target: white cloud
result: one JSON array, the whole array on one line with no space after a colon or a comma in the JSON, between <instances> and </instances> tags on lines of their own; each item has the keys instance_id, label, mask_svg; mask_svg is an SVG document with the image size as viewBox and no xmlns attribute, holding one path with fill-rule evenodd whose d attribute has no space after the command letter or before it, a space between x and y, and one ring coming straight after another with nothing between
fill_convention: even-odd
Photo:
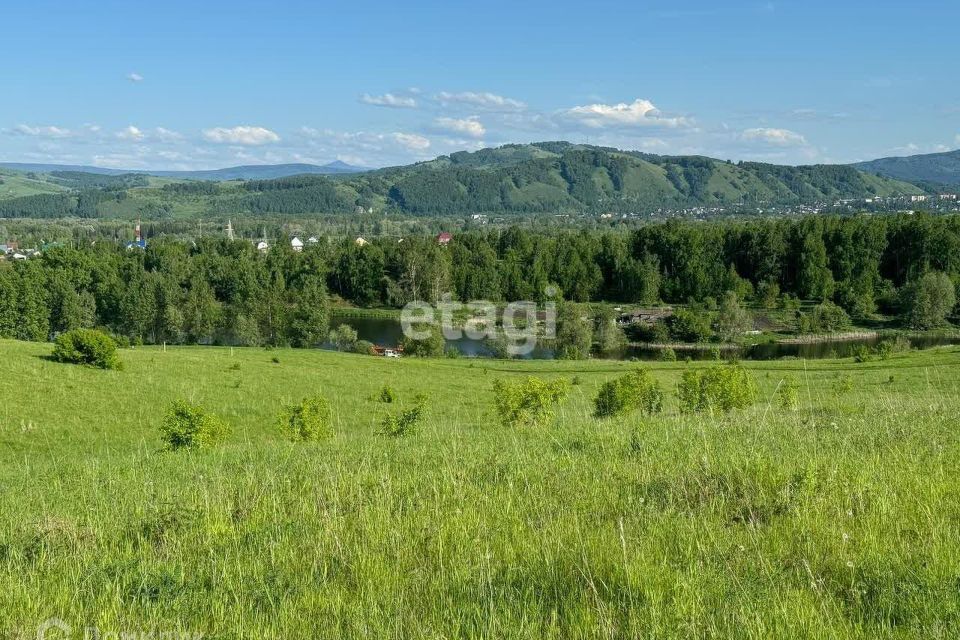
<instances>
[{"instance_id":1,"label":"white cloud","mask_svg":"<svg viewBox=\"0 0 960 640\"><path fill-rule=\"evenodd\" d=\"M505 110L510 111L526 109L526 104L521 101L514 99L487 92L467 92L453 93L444 91L436 95L436 100L443 104L459 104L494 110Z\"/></svg>"},{"instance_id":2,"label":"white cloud","mask_svg":"<svg viewBox=\"0 0 960 640\"><path fill-rule=\"evenodd\" d=\"M803 135L786 129L776 128L757 127L744 130L741 134L741 138L746 141L753 142L760 142L771 145L784 147L793 146L805 146L807 142Z\"/></svg>"},{"instance_id":3,"label":"white cloud","mask_svg":"<svg viewBox=\"0 0 960 640\"><path fill-rule=\"evenodd\" d=\"M124 140L133 141L140 141L146 136L140 129L132 125L130 125L116 134L117 137Z\"/></svg>"},{"instance_id":4,"label":"white cloud","mask_svg":"<svg viewBox=\"0 0 960 640\"><path fill-rule=\"evenodd\" d=\"M178 132L161 127L157 127L153 132L153 136L158 140L165 142L169 142L178 141L183 139L183 135Z\"/></svg>"},{"instance_id":5,"label":"white cloud","mask_svg":"<svg viewBox=\"0 0 960 640\"><path fill-rule=\"evenodd\" d=\"M620 103L612 105L598 103L584 106L576 106L561 113L562 117L568 120L581 123L586 126L592 128L625 127L640 127L647 126L673 128L689 126L693 124L686 118L680 117L665 117L649 100L637 98L633 103Z\"/></svg>"},{"instance_id":6,"label":"white cloud","mask_svg":"<svg viewBox=\"0 0 960 640\"><path fill-rule=\"evenodd\" d=\"M381 95L362 94L359 99L362 103L371 105L395 108L416 108L417 104L416 100L412 97L406 96L401 96L389 93Z\"/></svg>"},{"instance_id":7,"label":"white cloud","mask_svg":"<svg viewBox=\"0 0 960 640\"><path fill-rule=\"evenodd\" d=\"M231 128L218 127L204 130L203 137L210 142L226 144L231 144L253 146L274 143L280 141L280 136L271 130L262 127L252 126L239 126Z\"/></svg>"},{"instance_id":8,"label":"white cloud","mask_svg":"<svg viewBox=\"0 0 960 640\"><path fill-rule=\"evenodd\" d=\"M487 131L477 116L471 116L466 118L461 119L446 117L439 117L434 120L434 125L443 130L468 136L474 138L482 138Z\"/></svg>"},{"instance_id":9,"label":"white cloud","mask_svg":"<svg viewBox=\"0 0 960 640\"><path fill-rule=\"evenodd\" d=\"M138 73L132 72L127 75L128 80L134 83L138 83L143 81L144 77Z\"/></svg>"},{"instance_id":10,"label":"white cloud","mask_svg":"<svg viewBox=\"0 0 960 640\"><path fill-rule=\"evenodd\" d=\"M417 134L399 133L393 133L393 138L402 146L412 151L422 151L427 149L432 145L429 139L423 136Z\"/></svg>"},{"instance_id":11,"label":"white cloud","mask_svg":"<svg viewBox=\"0 0 960 640\"><path fill-rule=\"evenodd\" d=\"M30 136L48 138L64 138L72 136L73 132L68 129L51 125L43 126L32 126L24 124L19 124L11 131L16 134Z\"/></svg>"}]
</instances>

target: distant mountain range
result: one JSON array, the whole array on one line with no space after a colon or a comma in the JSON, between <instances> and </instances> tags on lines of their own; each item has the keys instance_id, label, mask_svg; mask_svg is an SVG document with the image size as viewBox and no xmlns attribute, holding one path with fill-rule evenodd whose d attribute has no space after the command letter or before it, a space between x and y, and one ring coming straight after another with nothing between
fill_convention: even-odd
<instances>
[{"instance_id":1,"label":"distant mountain range","mask_svg":"<svg viewBox=\"0 0 960 640\"><path fill-rule=\"evenodd\" d=\"M339 161L335 161L324 165L303 164L303 163L267 165L247 165L211 170L187 171L157 170L135 170L113 169L92 166L47 164L15 163L0 163L0 167L19 171L41 173L66 172L78 172L111 176L137 174L177 179L194 180L224 181L246 179L272 179L306 174L321 175L349 174L367 171L367 168L357 167Z\"/></svg>"},{"instance_id":2,"label":"distant mountain range","mask_svg":"<svg viewBox=\"0 0 960 640\"><path fill-rule=\"evenodd\" d=\"M920 184L933 185L941 185L955 187L960 186L960 150L945 152L899 157L889 157L857 163L851 165L862 171L886 177Z\"/></svg>"}]
</instances>

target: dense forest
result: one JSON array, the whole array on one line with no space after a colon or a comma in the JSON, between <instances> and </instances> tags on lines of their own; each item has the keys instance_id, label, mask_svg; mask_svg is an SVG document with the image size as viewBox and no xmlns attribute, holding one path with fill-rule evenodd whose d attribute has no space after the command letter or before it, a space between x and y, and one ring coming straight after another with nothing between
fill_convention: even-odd
<instances>
[{"instance_id":1,"label":"dense forest","mask_svg":"<svg viewBox=\"0 0 960 640\"><path fill-rule=\"evenodd\" d=\"M701 206L746 206L834 202L839 199L918 194L924 192L918 186L865 173L849 166L825 165L792 167L752 162L733 163L699 156L670 157L559 142L552 142L457 153L414 165L335 177L308 175L241 182L183 182L150 187L146 177L133 175L107 176L69 172L49 175L51 183L72 188L67 195L30 195L0 201L0 218L123 217L163 218L169 216L313 215L354 213L359 210L423 216L482 213L491 214L570 213L636 213Z\"/></svg>"},{"instance_id":2,"label":"dense forest","mask_svg":"<svg viewBox=\"0 0 960 640\"><path fill-rule=\"evenodd\" d=\"M446 247L430 236L380 237L362 246L350 239L318 243L297 254L283 244L262 255L248 241L205 238L193 243L154 237L145 250L127 250L113 243L54 247L32 260L0 263L0 336L43 341L52 335L75 327L98 326L130 339L148 342L216 342L228 344L316 344L325 337L330 294L361 306L401 306L412 300L436 301L448 293L461 300L542 300L549 285L556 285L567 301L615 301L630 304L703 302L736 296L738 300L772 307L796 299L824 301L855 318L868 318L878 310L899 312L904 294L931 277L950 291L927 290L923 295L951 301L960 278L960 217L916 215L883 217L812 217L800 220L760 220L742 223L687 223L675 221L643 226L629 233L587 231L533 232L516 227L499 232L458 233Z\"/></svg>"}]
</instances>

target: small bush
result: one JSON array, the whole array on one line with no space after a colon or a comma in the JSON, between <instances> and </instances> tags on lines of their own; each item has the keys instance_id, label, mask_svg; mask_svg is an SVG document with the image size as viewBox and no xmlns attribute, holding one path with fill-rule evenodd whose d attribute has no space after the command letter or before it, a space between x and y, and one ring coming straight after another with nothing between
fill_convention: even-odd
<instances>
[{"instance_id":1,"label":"small bush","mask_svg":"<svg viewBox=\"0 0 960 640\"><path fill-rule=\"evenodd\" d=\"M674 362L677 360L677 356L676 352L673 348L667 347L668 348L661 349L658 354L658 360L666 362Z\"/></svg>"},{"instance_id":2,"label":"small bush","mask_svg":"<svg viewBox=\"0 0 960 640\"><path fill-rule=\"evenodd\" d=\"M279 357L275 356L271 358L271 362L275 364L280 364L280 360Z\"/></svg>"},{"instance_id":3,"label":"small bush","mask_svg":"<svg viewBox=\"0 0 960 640\"><path fill-rule=\"evenodd\" d=\"M416 399L413 407L402 410L396 414L388 414L383 419L379 433L383 435L394 437L401 437L413 434L419 430L420 424L426 413L427 400L425 396L420 395Z\"/></svg>"},{"instance_id":4,"label":"small bush","mask_svg":"<svg viewBox=\"0 0 960 640\"><path fill-rule=\"evenodd\" d=\"M678 390L681 411L688 412L716 411L728 412L734 409L742 409L751 406L756 398L756 386L750 374L741 366L728 364L707 369L693 370L684 372Z\"/></svg>"},{"instance_id":5,"label":"small bush","mask_svg":"<svg viewBox=\"0 0 960 640\"><path fill-rule=\"evenodd\" d=\"M385 385L381 389L377 398L379 402L386 403L393 403L396 398L396 393L394 389L389 386Z\"/></svg>"},{"instance_id":6,"label":"small bush","mask_svg":"<svg viewBox=\"0 0 960 640\"><path fill-rule=\"evenodd\" d=\"M853 390L854 386L853 379L849 374L844 374L846 375L839 376L834 388L836 394L838 395L847 393Z\"/></svg>"},{"instance_id":7,"label":"small bush","mask_svg":"<svg viewBox=\"0 0 960 640\"><path fill-rule=\"evenodd\" d=\"M571 379L570 384L573 386L578 386L582 384L582 380L579 375L574 375Z\"/></svg>"},{"instance_id":8,"label":"small bush","mask_svg":"<svg viewBox=\"0 0 960 640\"><path fill-rule=\"evenodd\" d=\"M503 425L508 427L525 426L542 426L553 418L553 407L566 396L567 386L564 380L545 381L534 377L529 377L523 381L509 382L501 380L494 381L495 402L497 412Z\"/></svg>"},{"instance_id":9,"label":"small bush","mask_svg":"<svg viewBox=\"0 0 960 640\"><path fill-rule=\"evenodd\" d=\"M223 441L229 433L229 425L217 416L208 412L201 407L181 400L172 404L161 426L161 434L169 449L173 450L184 449L201 449L208 448Z\"/></svg>"},{"instance_id":10,"label":"small bush","mask_svg":"<svg viewBox=\"0 0 960 640\"><path fill-rule=\"evenodd\" d=\"M374 350L374 345L372 342L365 340L357 340L353 347L353 352L358 354L367 355L372 355L376 352Z\"/></svg>"},{"instance_id":11,"label":"small bush","mask_svg":"<svg viewBox=\"0 0 960 640\"><path fill-rule=\"evenodd\" d=\"M658 413L662 410L663 400L663 394L658 384L648 370L638 369L614 380L608 381L602 385L594 401L596 417L603 418L626 413L639 409L646 414Z\"/></svg>"},{"instance_id":12,"label":"small bush","mask_svg":"<svg viewBox=\"0 0 960 640\"><path fill-rule=\"evenodd\" d=\"M777 392L777 397L781 408L788 411L795 411L799 406L799 387L794 379L789 378L782 381Z\"/></svg>"},{"instance_id":13,"label":"small bush","mask_svg":"<svg viewBox=\"0 0 960 640\"><path fill-rule=\"evenodd\" d=\"M326 399L321 396L314 396L303 400L298 404L290 407L278 417L279 428L292 440L297 441L316 441L333 436L332 417L330 406Z\"/></svg>"},{"instance_id":14,"label":"small bush","mask_svg":"<svg viewBox=\"0 0 960 640\"><path fill-rule=\"evenodd\" d=\"M56 361L85 365L103 369L121 369L122 365L117 354L117 346L115 342L108 334L92 329L76 329L61 334L56 339L52 356Z\"/></svg>"},{"instance_id":15,"label":"small bush","mask_svg":"<svg viewBox=\"0 0 960 640\"><path fill-rule=\"evenodd\" d=\"M874 357L874 355L870 348L865 345L859 345L854 348L853 353L854 361L858 363L864 363L872 361Z\"/></svg>"}]
</instances>

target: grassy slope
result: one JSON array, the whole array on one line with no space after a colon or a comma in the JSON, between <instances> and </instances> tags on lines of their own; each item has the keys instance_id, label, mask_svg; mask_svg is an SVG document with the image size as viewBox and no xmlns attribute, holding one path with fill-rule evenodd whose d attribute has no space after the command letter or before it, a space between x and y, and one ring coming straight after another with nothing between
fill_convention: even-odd
<instances>
[{"instance_id":1,"label":"grassy slope","mask_svg":"<svg viewBox=\"0 0 960 640\"><path fill-rule=\"evenodd\" d=\"M0 178L3 182L0 186L0 199L4 199L48 193L59 193L65 190L63 187L41 179L35 179L27 177L24 173L2 169L0 169Z\"/></svg>"},{"instance_id":2,"label":"grassy slope","mask_svg":"<svg viewBox=\"0 0 960 640\"><path fill-rule=\"evenodd\" d=\"M33 637L38 622L52 616L107 631L192 629L213 637L550 637L653 636L953 637L960 629L960 484L959 479L960 350L939 350L860 365L837 361L750 363L765 400L749 411L724 418L679 416L671 395L664 417L596 421L588 415L597 384L632 365L612 362L397 361L314 351L203 348L141 349L123 352L125 372L103 372L45 361L49 345L0 342L5 369L0 386L0 629ZM506 430L491 415L493 379L533 372L546 377L579 375L553 426L543 430ZM200 403L230 419L235 431L226 447L204 453L161 453L156 427L167 404L180 396ZM277 437L273 419L282 404L320 391L336 408L338 436L326 443L294 446ZM392 408L367 399L387 382L404 398L426 391L434 408L421 434L398 441L374 435L379 415ZM788 413L767 401L782 379L801 384L802 408ZM653 364L655 375L668 390L689 364ZM850 374L853 391L837 392L839 377Z\"/></svg>"}]
</instances>

